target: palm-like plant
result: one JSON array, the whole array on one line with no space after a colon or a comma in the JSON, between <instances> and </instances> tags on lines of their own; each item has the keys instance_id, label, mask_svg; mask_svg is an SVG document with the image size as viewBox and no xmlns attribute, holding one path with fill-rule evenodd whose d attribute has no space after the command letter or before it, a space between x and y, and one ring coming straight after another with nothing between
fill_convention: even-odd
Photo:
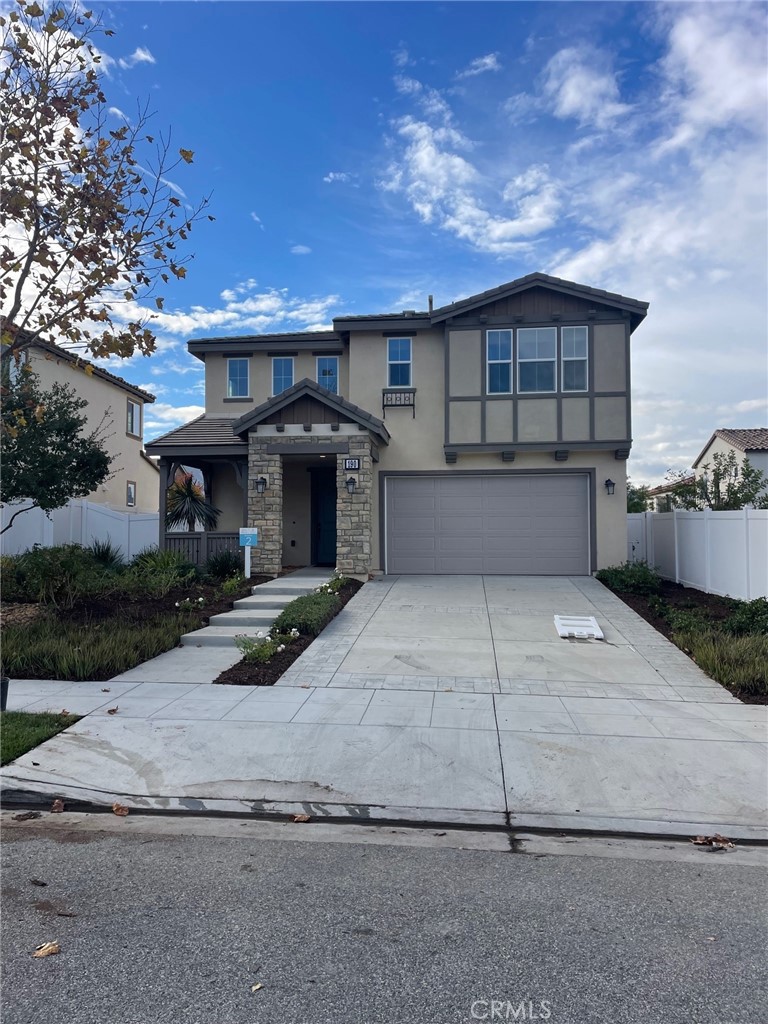
<instances>
[{"instance_id":1,"label":"palm-like plant","mask_svg":"<svg viewBox=\"0 0 768 1024\"><path fill-rule=\"evenodd\" d=\"M205 530L215 530L221 510L215 507L205 499L202 489L190 473L179 475L168 491L167 497L165 521L166 529L171 530L185 525L190 532L194 531L196 524L200 523Z\"/></svg>"}]
</instances>

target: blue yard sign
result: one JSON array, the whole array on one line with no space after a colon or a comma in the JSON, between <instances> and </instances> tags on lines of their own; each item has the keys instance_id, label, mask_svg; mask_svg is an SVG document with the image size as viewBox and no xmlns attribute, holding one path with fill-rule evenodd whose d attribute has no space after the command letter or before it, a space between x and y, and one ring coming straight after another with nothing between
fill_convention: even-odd
<instances>
[{"instance_id":1,"label":"blue yard sign","mask_svg":"<svg viewBox=\"0 0 768 1024\"><path fill-rule=\"evenodd\" d=\"M257 528L239 528L239 545L245 548L245 559L244 574L246 578L251 578L251 548L258 546L258 532Z\"/></svg>"}]
</instances>

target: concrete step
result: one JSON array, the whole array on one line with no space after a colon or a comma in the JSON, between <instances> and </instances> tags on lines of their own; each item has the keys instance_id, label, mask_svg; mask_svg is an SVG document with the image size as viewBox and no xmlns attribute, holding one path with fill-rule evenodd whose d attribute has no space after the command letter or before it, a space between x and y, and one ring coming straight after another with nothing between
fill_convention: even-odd
<instances>
[{"instance_id":1,"label":"concrete step","mask_svg":"<svg viewBox=\"0 0 768 1024\"><path fill-rule=\"evenodd\" d=\"M253 587L253 596L266 596L283 598L287 601L311 592L316 590L324 580L319 580L315 583L303 585L298 583L281 585L279 582L267 583Z\"/></svg>"},{"instance_id":2,"label":"concrete step","mask_svg":"<svg viewBox=\"0 0 768 1024\"><path fill-rule=\"evenodd\" d=\"M209 626L220 627L235 626L250 627L261 630L272 625L281 612L282 608L271 606L249 611L245 609L212 615L209 621Z\"/></svg>"},{"instance_id":3,"label":"concrete step","mask_svg":"<svg viewBox=\"0 0 768 1024\"><path fill-rule=\"evenodd\" d=\"M181 636L181 646L221 646L234 647L234 637L244 635L257 639L258 630L264 631L263 627L223 626L210 626Z\"/></svg>"},{"instance_id":4,"label":"concrete step","mask_svg":"<svg viewBox=\"0 0 768 1024\"><path fill-rule=\"evenodd\" d=\"M279 595L254 595L253 597L249 597L238 599L233 602L233 608L239 611L251 610L255 612L265 609L269 609L276 608L281 610L298 595L283 597Z\"/></svg>"}]
</instances>

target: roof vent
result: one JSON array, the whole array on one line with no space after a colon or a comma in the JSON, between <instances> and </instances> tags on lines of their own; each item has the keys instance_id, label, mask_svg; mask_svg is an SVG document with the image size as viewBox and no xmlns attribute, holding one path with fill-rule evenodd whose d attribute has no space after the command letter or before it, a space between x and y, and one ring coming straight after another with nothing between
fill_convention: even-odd
<instances>
[{"instance_id":1,"label":"roof vent","mask_svg":"<svg viewBox=\"0 0 768 1024\"><path fill-rule=\"evenodd\" d=\"M406 317L411 317L415 316L416 312L415 310L403 310L403 316Z\"/></svg>"},{"instance_id":2,"label":"roof vent","mask_svg":"<svg viewBox=\"0 0 768 1024\"><path fill-rule=\"evenodd\" d=\"M428 297L428 308L430 315L433 311L433 295L430 294Z\"/></svg>"}]
</instances>

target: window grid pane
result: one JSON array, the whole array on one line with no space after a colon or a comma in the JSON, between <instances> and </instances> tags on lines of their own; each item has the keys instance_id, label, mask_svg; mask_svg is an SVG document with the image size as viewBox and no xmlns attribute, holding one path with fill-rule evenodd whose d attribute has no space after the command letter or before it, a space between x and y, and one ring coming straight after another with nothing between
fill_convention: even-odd
<instances>
[{"instance_id":1,"label":"window grid pane","mask_svg":"<svg viewBox=\"0 0 768 1024\"><path fill-rule=\"evenodd\" d=\"M556 392L557 328L520 328L518 332L518 389L521 393Z\"/></svg>"},{"instance_id":2,"label":"window grid pane","mask_svg":"<svg viewBox=\"0 0 768 1024\"><path fill-rule=\"evenodd\" d=\"M273 395L279 394L293 385L293 358L273 358Z\"/></svg>"},{"instance_id":3,"label":"window grid pane","mask_svg":"<svg viewBox=\"0 0 768 1024\"><path fill-rule=\"evenodd\" d=\"M388 343L388 387L411 387L411 338L389 338Z\"/></svg>"},{"instance_id":4,"label":"window grid pane","mask_svg":"<svg viewBox=\"0 0 768 1024\"><path fill-rule=\"evenodd\" d=\"M584 391L588 390L588 332L586 327L563 327L562 332L562 388L563 392Z\"/></svg>"},{"instance_id":5,"label":"window grid pane","mask_svg":"<svg viewBox=\"0 0 768 1024\"><path fill-rule=\"evenodd\" d=\"M488 394L509 394L512 390L512 376L511 372L512 358L512 330L496 330L487 332Z\"/></svg>"},{"instance_id":6,"label":"window grid pane","mask_svg":"<svg viewBox=\"0 0 768 1024\"><path fill-rule=\"evenodd\" d=\"M248 393L248 360L244 359L233 359L228 361L228 378L227 397L247 397Z\"/></svg>"},{"instance_id":7,"label":"window grid pane","mask_svg":"<svg viewBox=\"0 0 768 1024\"><path fill-rule=\"evenodd\" d=\"M334 394L338 394L338 371L339 369L337 357L318 357L317 370L318 383Z\"/></svg>"}]
</instances>

